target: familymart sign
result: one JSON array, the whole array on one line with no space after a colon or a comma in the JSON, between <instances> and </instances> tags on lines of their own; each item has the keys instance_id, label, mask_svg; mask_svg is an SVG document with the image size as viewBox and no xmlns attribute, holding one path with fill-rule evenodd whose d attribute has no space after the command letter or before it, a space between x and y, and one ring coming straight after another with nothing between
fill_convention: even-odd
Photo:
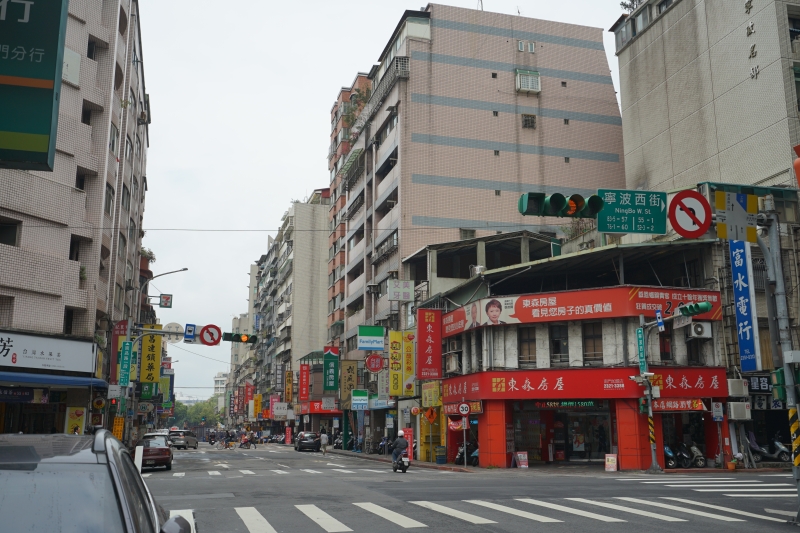
<instances>
[{"instance_id":1,"label":"familymart sign","mask_svg":"<svg viewBox=\"0 0 800 533\"><path fill-rule=\"evenodd\" d=\"M371 350L384 351L384 328L381 326L358 326L358 350Z\"/></svg>"},{"instance_id":2,"label":"familymart sign","mask_svg":"<svg viewBox=\"0 0 800 533\"><path fill-rule=\"evenodd\" d=\"M68 5L68 0L0 0L0 167L31 170L53 171L54 162Z\"/></svg>"}]
</instances>

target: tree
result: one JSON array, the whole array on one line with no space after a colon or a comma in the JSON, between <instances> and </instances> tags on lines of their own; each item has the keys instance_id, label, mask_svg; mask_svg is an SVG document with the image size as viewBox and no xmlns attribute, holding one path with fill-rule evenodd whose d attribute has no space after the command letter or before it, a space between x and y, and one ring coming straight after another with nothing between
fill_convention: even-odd
<instances>
[{"instance_id":1,"label":"tree","mask_svg":"<svg viewBox=\"0 0 800 533\"><path fill-rule=\"evenodd\" d=\"M214 396L204 401L188 406L180 402L175 402L175 425L182 427L184 422L190 427L200 426L205 416L204 422L207 427L212 427L216 426L219 420L219 416L217 408L217 396Z\"/></svg>"},{"instance_id":2,"label":"tree","mask_svg":"<svg viewBox=\"0 0 800 533\"><path fill-rule=\"evenodd\" d=\"M625 10L626 10L630 13L643 4L645 0L630 0L628 1L623 1L620 3L620 7Z\"/></svg>"}]
</instances>

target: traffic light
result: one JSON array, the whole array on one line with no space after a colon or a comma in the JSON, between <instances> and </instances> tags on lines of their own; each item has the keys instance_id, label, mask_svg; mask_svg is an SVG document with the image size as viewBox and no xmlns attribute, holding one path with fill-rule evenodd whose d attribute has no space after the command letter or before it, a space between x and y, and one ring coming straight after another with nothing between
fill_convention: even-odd
<instances>
[{"instance_id":1,"label":"traffic light","mask_svg":"<svg viewBox=\"0 0 800 533\"><path fill-rule=\"evenodd\" d=\"M678 310L682 316L692 316L709 312L712 310L712 304L708 302L699 302L685 305L678 308Z\"/></svg>"},{"instance_id":2,"label":"traffic light","mask_svg":"<svg viewBox=\"0 0 800 533\"><path fill-rule=\"evenodd\" d=\"M206 418L204 415L202 418L201 416L201 421L205 422Z\"/></svg>"},{"instance_id":3,"label":"traffic light","mask_svg":"<svg viewBox=\"0 0 800 533\"><path fill-rule=\"evenodd\" d=\"M783 368L771 371L771 375L772 393L773 399L784 401L786 401L786 396L785 377L784 370Z\"/></svg>"},{"instance_id":4,"label":"traffic light","mask_svg":"<svg viewBox=\"0 0 800 533\"><path fill-rule=\"evenodd\" d=\"M109 402L109 408L114 410L118 409L118 399L116 398L111 398Z\"/></svg>"},{"instance_id":5,"label":"traffic light","mask_svg":"<svg viewBox=\"0 0 800 533\"><path fill-rule=\"evenodd\" d=\"M548 216L582 218L595 218L604 205L603 200L597 195L592 195L587 198L579 194L573 194L567 197L559 193L554 193L548 196L543 193L525 193L518 199L518 209L521 214L527 216Z\"/></svg>"},{"instance_id":6,"label":"traffic light","mask_svg":"<svg viewBox=\"0 0 800 533\"><path fill-rule=\"evenodd\" d=\"M251 344L255 344L258 342L258 338L256 335L227 333L223 333L223 337L222 340L225 341L242 343Z\"/></svg>"},{"instance_id":7,"label":"traffic light","mask_svg":"<svg viewBox=\"0 0 800 533\"><path fill-rule=\"evenodd\" d=\"M645 397L641 397L638 402L639 412L642 414L646 414L648 413L648 409L647 398Z\"/></svg>"}]
</instances>

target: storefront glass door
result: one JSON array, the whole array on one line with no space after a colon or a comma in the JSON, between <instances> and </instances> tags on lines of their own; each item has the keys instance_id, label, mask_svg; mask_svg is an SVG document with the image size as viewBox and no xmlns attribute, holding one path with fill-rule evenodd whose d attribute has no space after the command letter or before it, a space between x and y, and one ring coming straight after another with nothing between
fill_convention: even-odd
<instances>
[{"instance_id":1,"label":"storefront glass door","mask_svg":"<svg viewBox=\"0 0 800 533\"><path fill-rule=\"evenodd\" d=\"M597 460L604 460L604 455L610 451L610 416L605 413L589 413L571 412L561 414L566 420L566 455L568 461Z\"/></svg>"}]
</instances>

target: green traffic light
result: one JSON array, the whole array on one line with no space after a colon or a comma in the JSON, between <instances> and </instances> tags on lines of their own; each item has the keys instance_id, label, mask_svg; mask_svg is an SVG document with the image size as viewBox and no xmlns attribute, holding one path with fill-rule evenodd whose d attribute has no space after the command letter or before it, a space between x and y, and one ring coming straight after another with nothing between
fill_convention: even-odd
<instances>
[{"instance_id":1,"label":"green traffic light","mask_svg":"<svg viewBox=\"0 0 800 533\"><path fill-rule=\"evenodd\" d=\"M712 310L712 304L708 302L701 302L689 304L682 306L678 309L682 316L693 316L709 312Z\"/></svg>"}]
</instances>

